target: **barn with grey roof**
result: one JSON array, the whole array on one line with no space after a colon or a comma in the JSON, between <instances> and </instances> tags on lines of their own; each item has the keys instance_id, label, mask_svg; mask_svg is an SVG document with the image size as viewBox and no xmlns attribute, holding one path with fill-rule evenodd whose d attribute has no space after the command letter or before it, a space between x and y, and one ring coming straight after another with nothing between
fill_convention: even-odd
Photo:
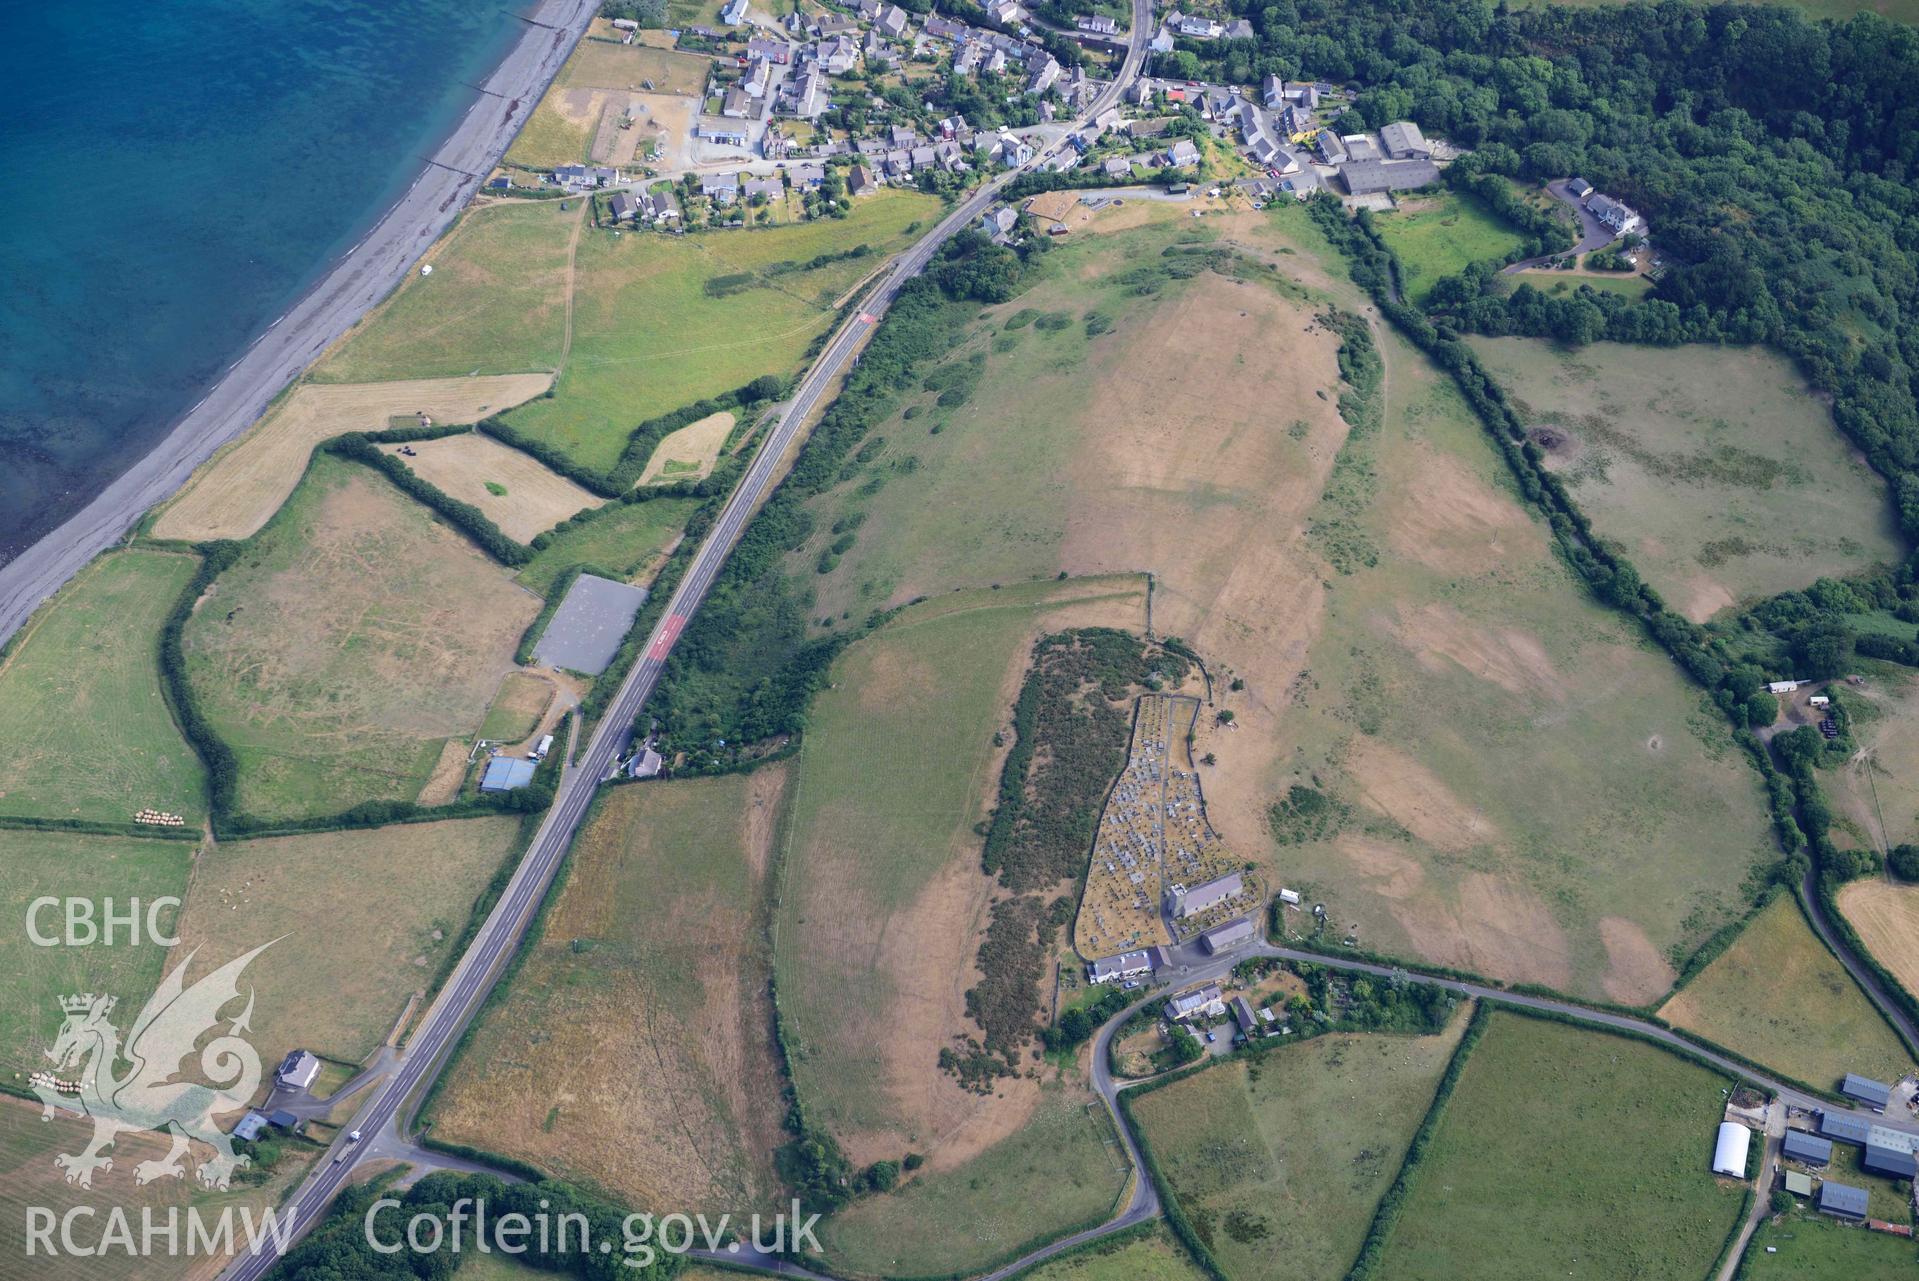
<instances>
[{"instance_id":1,"label":"barn with grey roof","mask_svg":"<svg viewBox=\"0 0 1919 1281\"><path fill-rule=\"evenodd\" d=\"M1867 1215L1869 1199L1866 1189L1838 1183L1828 1180L1821 1184L1817 1206L1820 1211L1838 1217L1862 1221Z\"/></svg>"},{"instance_id":2,"label":"barn with grey roof","mask_svg":"<svg viewBox=\"0 0 1919 1281\"><path fill-rule=\"evenodd\" d=\"M1808 1165L1823 1166L1829 1162L1832 1151L1832 1141L1799 1130L1788 1130L1782 1139L1782 1151L1785 1157Z\"/></svg>"},{"instance_id":3,"label":"barn with grey roof","mask_svg":"<svg viewBox=\"0 0 1919 1281\"><path fill-rule=\"evenodd\" d=\"M1840 1093L1876 1109L1883 1109L1890 1100L1891 1087L1884 1083L1852 1073L1847 1073L1841 1082Z\"/></svg>"},{"instance_id":4,"label":"barn with grey roof","mask_svg":"<svg viewBox=\"0 0 1919 1281\"><path fill-rule=\"evenodd\" d=\"M606 670L648 595L644 589L589 574L578 575L558 610L553 615L534 650L534 658L539 664L596 676Z\"/></svg>"}]
</instances>

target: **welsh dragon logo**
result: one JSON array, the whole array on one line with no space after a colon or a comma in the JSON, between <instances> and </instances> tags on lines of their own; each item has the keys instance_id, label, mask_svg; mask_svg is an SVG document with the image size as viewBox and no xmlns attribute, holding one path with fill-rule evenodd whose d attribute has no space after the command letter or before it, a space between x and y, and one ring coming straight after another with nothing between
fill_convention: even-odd
<instances>
[{"instance_id":1,"label":"welsh dragon logo","mask_svg":"<svg viewBox=\"0 0 1919 1281\"><path fill-rule=\"evenodd\" d=\"M195 953L191 952L166 975L137 1017L124 1045L109 1018L117 1000L110 996L87 994L60 998L65 1020L48 1055L60 1072L80 1071L77 1080L64 1080L50 1073L35 1074L31 1084L43 1103L43 1121L64 1109L94 1120L94 1133L84 1152L54 1158L69 1183L91 1188L94 1171L111 1171L112 1159L102 1154L122 1132L170 1133L172 1146L162 1158L140 1162L134 1169L138 1185L166 1177L182 1177L191 1139L212 1147L214 1155L198 1164L195 1177L208 1188L227 1189L233 1172L250 1160L234 1152L229 1136L216 1127L213 1117L244 1107L262 1080L259 1053L240 1035L248 1030L255 1000L249 987L245 1006L222 1033L198 1049L200 1073L213 1085L178 1078L204 1035L219 1028L222 1008L240 997L239 976L268 943L245 954L187 987L183 976ZM129 1070L115 1074L123 1061Z\"/></svg>"}]
</instances>

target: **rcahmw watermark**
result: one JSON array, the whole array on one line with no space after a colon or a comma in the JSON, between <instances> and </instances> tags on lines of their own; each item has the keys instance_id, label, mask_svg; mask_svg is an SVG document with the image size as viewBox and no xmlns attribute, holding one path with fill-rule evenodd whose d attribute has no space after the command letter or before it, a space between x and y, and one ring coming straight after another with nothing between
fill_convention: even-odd
<instances>
[{"instance_id":1,"label":"rcahmw watermark","mask_svg":"<svg viewBox=\"0 0 1919 1281\"><path fill-rule=\"evenodd\" d=\"M621 1221L619 1240L592 1240L592 1225L587 1215L576 1211L548 1213L543 1199L537 1212L490 1215L484 1198L459 1198L444 1212L423 1210L401 1218L389 1212L405 1208L400 1200L386 1196L371 1203L364 1217L365 1240L377 1254L461 1252L520 1254L621 1254L626 1267L648 1267L662 1254L683 1255L698 1247L713 1252L739 1253L746 1244L763 1254L782 1254L806 1250L819 1254L821 1246L813 1231L820 1215L803 1215L799 1203L765 1221L758 1213L737 1222L728 1214L710 1222L706 1216L630 1214Z\"/></svg>"},{"instance_id":2,"label":"rcahmw watermark","mask_svg":"<svg viewBox=\"0 0 1919 1281\"><path fill-rule=\"evenodd\" d=\"M87 1258L232 1257L238 1244L250 1252L269 1245L277 1253L284 1253L290 1244L294 1225L291 1216L283 1217L274 1209L228 1206L211 1215L194 1206L140 1207L137 1218L121 1205L103 1209L83 1204L61 1210L40 1206L26 1207L26 1256Z\"/></svg>"}]
</instances>

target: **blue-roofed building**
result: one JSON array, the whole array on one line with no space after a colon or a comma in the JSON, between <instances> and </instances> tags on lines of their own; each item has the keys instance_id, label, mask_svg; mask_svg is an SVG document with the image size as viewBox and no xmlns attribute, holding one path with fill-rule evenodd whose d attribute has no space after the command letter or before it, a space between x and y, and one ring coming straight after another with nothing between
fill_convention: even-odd
<instances>
[{"instance_id":1,"label":"blue-roofed building","mask_svg":"<svg viewBox=\"0 0 1919 1281\"><path fill-rule=\"evenodd\" d=\"M257 1139L266 1127L269 1118L257 1110L249 1110L233 1128L232 1137L242 1140L251 1141Z\"/></svg>"},{"instance_id":2,"label":"blue-roofed building","mask_svg":"<svg viewBox=\"0 0 1919 1281\"><path fill-rule=\"evenodd\" d=\"M1890 1100L1891 1087L1884 1083L1852 1073L1847 1073L1841 1082L1840 1093L1881 1111Z\"/></svg>"},{"instance_id":3,"label":"blue-roofed building","mask_svg":"<svg viewBox=\"0 0 1919 1281\"><path fill-rule=\"evenodd\" d=\"M1819 1115L1819 1134L1830 1139L1864 1145L1872 1124L1864 1118L1845 1113L1822 1111Z\"/></svg>"},{"instance_id":4,"label":"blue-roofed building","mask_svg":"<svg viewBox=\"0 0 1919 1281\"><path fill-rule=\"evenodd\" d=\"M1855 1220L1863 1220L1867 1214L1869 1195L1865 1189L1828 1181L1821 1184L1817 1206L1820 1211L1837 1217Z\"/></svg>"},{"instance_id":5,"label":"blue-roofed building","mask_svg":"<svg viewBox=\"0 0 1919 1281\"><path fill-rule=\"evenodd\" d=\"M267 1120L272 1125L290 1132L296 1129L300 1123L298 1116L294 1113L285 1109L277 1109L268 1115Z\"/></svg>"},{"instance_id":6,"label":"blue-roofed building","mask_svg":"<svg viewBox=\"0 0 1919 1281\"><path fill-rule=\"evenodd\" d=\"M486 766L478 789L484 793L499 793L525 787L532 781L537 767L535 762L525 759L500 756L493 758Z\"/></svg>"},{"instance_id":7,"label":"blue-roofed building","mask_svg":"<svg viewBox=\"0 0 1919 1281\"><path fill-rule=\"evenodd\" d=\"M1789 1130L1785 1133L1782 1143L1782 1151L1785 1157L1808 1165L1823 1166L1830 1161L1832 1150L1832 1141L1803 1131Z\"/></svg>"},{"instance_id":8,"label":"blue-roofed building","mask_svg":"<svg viewBox=\"0 0 1919 1281\"><path fill-rule=\"evenodd\" d=\"M1894 1178L1912 1179L1919 1170L1919 1161L1909 1149L1869 1142L1864 1149L1861 1160L1861 1167L1868 1172Z\"/></svg>"}]
</instances>

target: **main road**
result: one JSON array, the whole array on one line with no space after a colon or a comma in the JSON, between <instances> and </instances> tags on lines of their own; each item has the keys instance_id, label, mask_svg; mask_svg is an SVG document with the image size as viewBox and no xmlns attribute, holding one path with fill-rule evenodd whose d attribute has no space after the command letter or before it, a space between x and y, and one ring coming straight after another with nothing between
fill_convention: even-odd
<instances>
[{"instance_id":1,"label":"main road","mask_svg":"<svg viewBox=\"0 0 1919 1281\"><path fill-rule=\"evenodd\" d=\"M950 237L978 219L1008 183L1043 163L1066 143L1057 143L1021 168L1012 169L980 187L891 265L857 313L841 324L803 380L696 552L661 617L583 751L565 767L553 802L507 886L416 1028L396 1069L375 1086L351 1124L360 1134L376 1134L394 1121L410 1098L432 1081L518 947L632 724L656 687L674 644L714 583L756 509L778 483L793 444L908 279L922 270ZM288 1200L286 1232L235 1260L223 1274L232 1281L256 1281L277 1263L280 1239L291 1242L310 1230L359 1165L365 1145L340 1141ZM1111 107L1142 66L1151 18L1151 0L1133 0L1134 32L1119 73L1086 110L1082 122Z\"/></svg>"}]
</instances>

